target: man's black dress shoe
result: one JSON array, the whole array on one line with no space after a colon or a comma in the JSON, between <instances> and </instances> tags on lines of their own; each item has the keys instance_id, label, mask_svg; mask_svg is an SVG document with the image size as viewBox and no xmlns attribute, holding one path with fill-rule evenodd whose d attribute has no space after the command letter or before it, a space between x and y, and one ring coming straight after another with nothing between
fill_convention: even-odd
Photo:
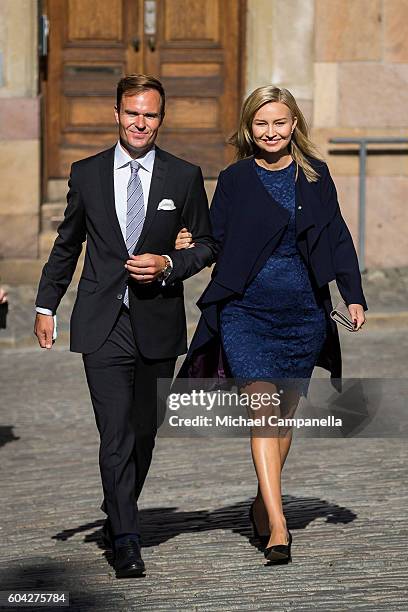
<instances>
[{"instance_id":1,"label":"man's black dress shoe","mask_svg":"<svg viewBox=\"0 0 408 612\"><path fill-rule=\"evenodd\" d=\"M288 563L291 559L291 553L292 535L288 529L288 545L274 545L269 547L265 549L264 554L265 558L270 562L275 563Z\"/></svg>"},{"instance_id":2,"label":"man's black dress shoe","mask_svg":"<svg viewBox=\"0 0 408 612\"><path fill-rule=\"evenodd\" d=\"M116 578L125 578L138 577L143 575L145 570L145 566L141 556L141 550L138 541L130 539L127 542L115 548L114 562L114 566L116 573Z\"/></svg>"}]
</instances>

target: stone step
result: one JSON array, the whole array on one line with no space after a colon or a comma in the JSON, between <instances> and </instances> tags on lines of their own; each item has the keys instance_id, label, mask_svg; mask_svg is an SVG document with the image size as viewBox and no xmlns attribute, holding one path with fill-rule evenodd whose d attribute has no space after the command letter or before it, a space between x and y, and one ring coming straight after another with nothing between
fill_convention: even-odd
<instances>
[{"instance_id":1,"label":"stone step","mask_svg":"<svg viewBox=\"0 0 408 612\"><path fill-rule=\"evenodd\" d=\"M41 275L42 269L48 258L49 250L46 254L42 254L38 259L6 259L0 260L0 277L2 285L9 285L13 286L18 285L37 285ZM83 266L84 248L80 257L74 277L74 281L78 282Z\"/></svg>"},{"instance_id":2,"label":"stone step","mask_svg":"<svg viewBox=\"0 0 408 612\"><path fill-rule=\"evenodd\" d=\"M48 258L48 256L58 233L54 230L45 230L47 231L42 231L39 237L39 250L40 258Z\"/></svg>"},{"instance_id":3,"label":"stone step","mask_svg":"<svg viewBox=\"0 0 408 612\"><path fill-rule=\"evenodd\" d=\"M54 230L49 230L41 233L39 237L39 249L40 259L47 260L55 240L57 236L57 232ZM83 253L85 250L85 245L83 248ZM84 254L82 253L81 257Z\"/></svg>"},{"instance_id":4,"label":"stone step","mask_svg":"<svg viewBox=\"0 0 408 612\"><path fill-rule=\"evenodd\" d=\"M55 233L59 225L63 218L66 205L67 204L61 201L59 202L46 202L42 204L41 209L41 233L47 233L51 231Z\"/></svg>"},{"instance_id":5,"label":"stone step","mask_svg":"<svg viewBox=\"0 0 408 612\"><path fill-rule=\"evenodd\" d=\"M33 285L37 284L41 275L42 268L47 258L40 258L38 259L4 259L0 260L0 276L2 285L10 286L19 285Z\"/></svg>"},{"instance_id":6,"label":"stone step","mask_svg":"<svg viewBox=\"0 0 408 612\"><path fill-rule=\"evenodd\" d=\"M63 179L50 179L48 182L47 197L47 201L52 202L66 202L66 196L68 189L68 179L67 178Z\"/></svg>"},{"instance_id":7,"label":"stone step","mask_svg":"<svg viewBox=\"0 0 408 612\"><path fill-rule=\"evenodd\" d=\"M52 247L57 236L57 232L50 230L40 234L39 239L39 255L41 262L42 260L46 261L48 258ZM83 250L81 254L80 261L83 256L85 251L85 244L84 242Z\"/></svg>"}]
</instances>

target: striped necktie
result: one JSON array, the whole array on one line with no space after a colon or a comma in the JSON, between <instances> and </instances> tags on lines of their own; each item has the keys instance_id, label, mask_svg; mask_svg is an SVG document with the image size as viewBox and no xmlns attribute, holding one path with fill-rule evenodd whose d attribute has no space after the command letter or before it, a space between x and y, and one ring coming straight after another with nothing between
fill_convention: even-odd
<instances>
[{"instance_id":1,"label":"striped necktie","mask_svg":"<svg viewBox=\"0 0 408 612\"><path fill-rule=\"evenodd\" d=\"M131 255L141 234L145 217L145 212L143 192L141 181L138 172L141 165L135 160L130 161L131 172L131 176L127 186L127 208L126 231L126 246L130 256ZM128 288L126 288L124 300L125 305L129 307Z\"/></svg>"}]
</instances>

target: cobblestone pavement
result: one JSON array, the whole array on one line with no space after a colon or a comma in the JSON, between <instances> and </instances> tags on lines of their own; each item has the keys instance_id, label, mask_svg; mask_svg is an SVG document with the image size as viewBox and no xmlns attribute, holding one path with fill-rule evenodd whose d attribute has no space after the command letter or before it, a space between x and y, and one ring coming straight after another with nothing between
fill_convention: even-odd
<instances>
[{"instance_id":1,"label":"cobblestone pavement","mask_svg":"<svg viewBox=\"0 0 408 612\"><path fill-rule=\"evenodd\" d=\"M100 546L100 529L104 515L100 511L101 492L98 465L98 440L82 367L81 355L69 353L61 340L50 352L23 346L13 349L3 348L0 354L0 400L1 538L0 589L59 590L70 591L72 611L170 611L331 610L408 611L406 538L407 534L406 509L407 444L405 439L295 439L283 474L284 508L293 537L293 562L286 566L268 567L251 537L247 511L257 489L247 439L158 438L152 468L140 502L143 533L143 554L147 568L145 579L116 581L109 556ZM406 377L408 340L405 328L367 327L356 335L341 333L345 377ZM188 310L191 330L195 314L190 306ZM197 293L198 283L188 290Z\"/></svg>"}]
</instances>

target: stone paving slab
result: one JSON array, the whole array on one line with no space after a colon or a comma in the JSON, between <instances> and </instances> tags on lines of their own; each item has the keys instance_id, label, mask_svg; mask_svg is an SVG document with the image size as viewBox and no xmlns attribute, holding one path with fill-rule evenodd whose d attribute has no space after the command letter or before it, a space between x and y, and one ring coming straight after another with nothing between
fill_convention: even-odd
<instances>
[{"instance_id":1,"label":"stone paving slab","mask_svg":"<svg viewBox=\"0 0 408 612\"><path fill-rule=\"evenodd\" d=\"M68 590L71 595L71 611L171 611L330 610L408 611L406 542L408 533L406 517L407 448L406 439L295 439L283 474L284 508L293 537L293 562L287 566L268 567L251 536L247 511L257 488L247 439L158 438L153 465L140 502L146 578L116 581L108 553L101 548L99 535L104 515L99 510L101 496L98 464L98 441L80 355L70 353L58 344L49 352L29 348L5 349L0 353L0 468L1 472L0 541L0 589L43 589ZM398 330L367 329L357 335L342 334L345 377L406 377L408 338Z\"/></svg>"}]
</instances>

